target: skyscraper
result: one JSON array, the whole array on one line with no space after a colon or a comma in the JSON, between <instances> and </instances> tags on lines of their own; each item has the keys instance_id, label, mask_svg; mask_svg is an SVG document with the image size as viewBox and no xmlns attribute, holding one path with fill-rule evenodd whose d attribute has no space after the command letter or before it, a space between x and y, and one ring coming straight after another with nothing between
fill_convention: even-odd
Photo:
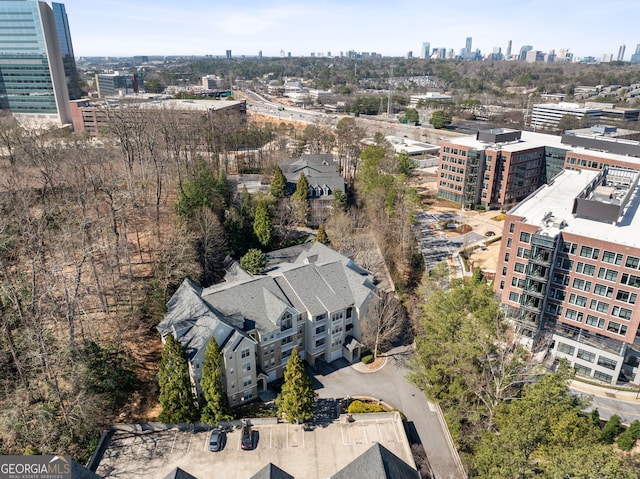
<instances>
[{"instance_id":1,"label":"skyscraper","mask_svg":"<svg viewBox=\"0 0 640 479\"><path fill-rule=\"evenodd\" d=\"M511 57L512 49L512 40L509 40L508 43L506 53L507 58L509 58Z\"/></svg>"},{"instance_id":2,"label":"skyscraper","mask_svg":"<svg viewBox=\"0 0 640 479\"><path fill-rule=\"evenodd\" d=\"M465 49L467 53L471 53L472 45L472 37L467 37L466 40L466 44Z\"/></svg>"},{"instance_id":3,"label":"skyscraper","mask_svg":"<svg viewBox=\"0 0 640 479\"><path fill-rule=\"evenodd\" d=\"M626 47L624 43L622 44L621 44L619 48L617 57L617 61L623 61Z\"/></svg>"},{"instance_id":4,"label":"skyscraper","mask_svg":"<svg viewBox=\"0 0 640 479\"><path fill-rule=\"evenodd\" d=\"M430 43L428 42L423 42L422 47L421 54L421 58L426 59L430 58Z\"/></svg>"},{"instance_id":5,"label":"skyscraper","mask_svg":"<svg viewBox=\"0 0 640 479\"><path fill-rule=\"evenodd\" d=\"M0 0L0 107L11 111L18 120L34 120L38 122L62 125L71 123L71 115L69 101L81 97L68 22L64 4L31 0Z\"/></svg>"}]
</instances>

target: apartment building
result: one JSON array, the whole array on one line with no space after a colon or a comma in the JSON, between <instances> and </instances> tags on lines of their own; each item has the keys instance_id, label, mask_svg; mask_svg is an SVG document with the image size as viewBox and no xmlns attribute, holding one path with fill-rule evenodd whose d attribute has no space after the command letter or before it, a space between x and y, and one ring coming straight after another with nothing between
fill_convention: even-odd
<instances>
[{"instance_id":1,"label":"apartment building","mask_svg":"<svg viewBox=\"0 0 640 479\"><path fill-rule=\"evenodd\" d=\"M286 364L295 347L300 356L312 365L319 361L331 362L343 357L350 361L359 360L362 344L360 322L365 316L376 289L372 275L346 257L318 242L303 250L293 262L283 262L269 267L265 274L251 275L235 264L229 268L224 282L203 289L186 279L170 300L165 318L157 327L163 339L170 333L181 343L187 353L194 392L200 394L201 367L208 342L213 339L220 346L224 359L224 383L230 405L236 405L253 398L271 382L282 378Z\"/></svg>"},{"instance_id":2,"label":"apartment building","mask_svg":"<svg viewBox=\"0 0 640 479\"><path fill-rule=\"evenodd\" d=\"M579 374L609 383L620 380L640 384L640 337L637 332L640 320L637 303L640 286L640 189L638 185L640 172L624 168L604 167L601 171L579 170L566 170L506 214L494 291L500 296L508 317L514 320L520 332L530 339L533 350L548 350L555 358L567 358Z\"/></svg>"},{"instance_id":3,"label":"apartment building","mask_svg":"<svg viewBox=\"0 0 640 479\"><path fill-rule=\"evenodd\" d=\"M595 121L601 117L603 112L601 107L594 107L582 105L577 103L563 102L551 103L534 104L532 112L530 125L532 129L554 129L558 128L559 123L562 117L567 115L572 116L580 120L584 118Z\"/></svg>"}]
</instances>

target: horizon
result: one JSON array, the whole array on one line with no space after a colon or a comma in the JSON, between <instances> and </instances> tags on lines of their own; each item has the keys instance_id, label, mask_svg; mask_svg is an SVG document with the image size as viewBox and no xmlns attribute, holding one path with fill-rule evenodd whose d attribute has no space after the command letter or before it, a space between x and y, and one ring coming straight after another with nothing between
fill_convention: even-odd
<instances>
[{"instance_id":1,"label":"horizon","mask_svg":"<svg viewBox=\"0 0 640 479\"><path fill-rule=\"evenodd\" d=\"M310 57L310 53L337 56L348 51L378 53L385 57L405 57L410 50L415 58L420 58L423 41L430 43L430 47L452 49L458 56L468 36L473 38L472 51L479 49L484 54L490 54L496 46L506 55L508 41L512 40L512 54L518 53L523 45L532 45L534 50L545 52L566 48L577 57L592 56L599 60L605 54L612 54L615 61L621 43L626 45L624 60L628 61L640 42L635 23L637 7L621 0L611 0L604 9L615 13L616 21L603 21L603 4L594 0L555 2L548 0L526 0L516 5L504 0L490 0L481 6L466 0L457 3L455 9L435 3L418 9L424 14L416 14L416 3L404 0L365 2L361 0L331 1L318 5L292 0L287 2L244 0L227 7L214 6L203 0L192 0L180 4L166 0L140 0L134 5L123 0L62 0L68 16L75 57L188 56L225 56L226 50L231 50L233 57L247 56L279 57L282 51L295 57Z\"/></svg>"}]
</instances>

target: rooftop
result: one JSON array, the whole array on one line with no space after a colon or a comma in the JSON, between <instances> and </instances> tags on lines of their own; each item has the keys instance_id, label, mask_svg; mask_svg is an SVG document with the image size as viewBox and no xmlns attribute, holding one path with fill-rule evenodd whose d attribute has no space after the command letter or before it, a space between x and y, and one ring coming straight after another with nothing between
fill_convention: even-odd
<instances>
[{"instance_id":1,"label":"rooftop","mask_svg":"<svg viewBox=\"0 0 640 479\"><path fill-rule=\"evenodd\" d=\"M540 226L540 235L556 236L560 231L633 247L640 248L640 215L636 215L640 201L638 185L639 172L617 168L609 168L603 171L577 171L565 170L549 184L543 186L508 213L523 218L525 223ZM617 219L608 222L613 216Z\"/></svg>"},{"instance_id":2,"label":"rooftop","mask_svg":"<svg viewBox=\"0 0 640 479\"><path fill-rule=\"evenodd\" d=\"M487 149L501 149L507 151L517 151L530 149L540 147L552 147L564 149L570 149L560 141L563 139L559 136L527 131L521 131L520 139L501 143L496 143L479 140L475 135L464 136L447 140L447 143L474 148L479 151ZM489 133L498 131L500 133L509 132L518 130L493 129L495 130L487 130Z\"/></svg>"}]
</instances>

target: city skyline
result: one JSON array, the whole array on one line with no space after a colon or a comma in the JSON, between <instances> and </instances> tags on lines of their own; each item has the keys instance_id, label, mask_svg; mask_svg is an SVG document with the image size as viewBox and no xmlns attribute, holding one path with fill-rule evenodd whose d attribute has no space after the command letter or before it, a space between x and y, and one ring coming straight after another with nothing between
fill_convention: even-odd
<instances>
[{"instance_id":1,"label":"city skyline","mask_svg":"<svg viewBox=\"0 0 640 479\"><path fill-rule=\"evenodd\" d=\"M619 0L608 2L605 9L616 13L616 22L603 22L603 4L594 0L557 2L528 0L517 4L503 0L491 0L481 5L470 1L459 2L454 9L440 3L416 8L415 2L396 0L392 2L331 1L318 5L292 0L285 4L274 1L242 0L224 8L202 0L179 2L139 0L135 4L121 0L66 0L66 5L76 56L190 55L224 56L227 49L235 56L257 56L259 52L268 57L280 56L281 50L296 56L330 52L335 56L347 51L374 52L387 56L404 56L411 50L417 57L423 42L429 42L432 48L453 49L457 55L464 46L467 37L473 37L473 47L488 55L496 46L505 51L511 39L514 53L525 43L542 52L566 48L577 57L611 55L615 58L621 44L634 45L640 42L640 35L634 35L635 6ZM627 48L626 61L630 58L632 48Z\"/></svg>"}]
</instances>

